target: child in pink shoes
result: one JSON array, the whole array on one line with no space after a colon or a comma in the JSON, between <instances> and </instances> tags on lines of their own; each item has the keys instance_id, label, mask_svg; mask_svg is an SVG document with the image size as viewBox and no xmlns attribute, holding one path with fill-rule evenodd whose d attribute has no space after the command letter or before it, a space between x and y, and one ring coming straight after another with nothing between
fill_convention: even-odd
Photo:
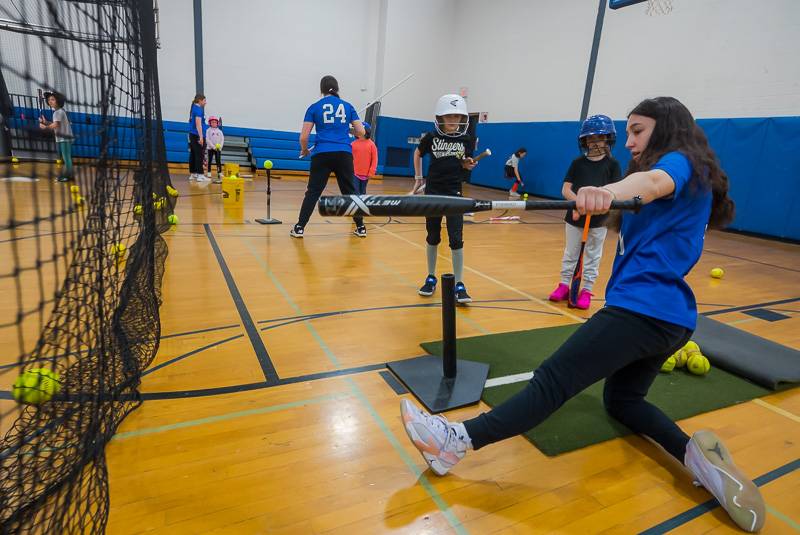
<instances>
[{"instance_id":1,"label":"child in pink shoes","mask_svg":"<svg viewBox=\"0 0 800 535\"><path fill-rule=\"evenodd\" d=\"M577 191L584 186L603 187L621 179L620 165L611 155L610 149L616 140L616 133L614 123L608 116L596 115L584 120L578 140L580 148L583 154L572 162L566 175L562 189L562 195L568 200L575 200ZM589 309L591 302L593 284L597 276L607 230L605 226L606 215L592 216L584 254L583 285L575 305L579 309ZM549 296L549 301L563 301L568 298L570 281L580 254L582 233L586 216L573 220L572 210L568 210L565 217L566 242L560 274L561 281L555 290Z\"/></svg>"}]
</instances>

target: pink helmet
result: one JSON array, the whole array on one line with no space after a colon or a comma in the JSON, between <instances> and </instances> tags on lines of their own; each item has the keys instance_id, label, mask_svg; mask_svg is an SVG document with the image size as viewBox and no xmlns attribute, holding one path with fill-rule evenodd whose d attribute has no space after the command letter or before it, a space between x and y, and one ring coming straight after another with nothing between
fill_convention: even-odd
<instances>
[{"instance_id":1,"label":"pink helmet","mask_svg":"<svg viewBox=\"0 0 800 535\"><path fill-rule=\"evenodd\" d=\"M219 125L219 118L215 116L210 116L209 115L208 120L209 125L211 121L216 121Z\"/></svg>"}]
</instances>

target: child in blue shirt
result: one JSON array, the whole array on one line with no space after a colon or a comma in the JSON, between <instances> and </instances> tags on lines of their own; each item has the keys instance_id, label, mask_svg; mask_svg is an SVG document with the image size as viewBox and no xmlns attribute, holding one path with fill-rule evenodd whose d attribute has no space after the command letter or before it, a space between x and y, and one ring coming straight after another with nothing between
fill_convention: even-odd
<instances>
[{"instance_id":1,"label":"child in blue shirt","mask_svg":"<svg viewBox=\"0 0 800 535\"><path fill-rule=\"evenodd\" d=\"M366 132L353 106L339 97L339 88L337 80L329 75L322 78L320 82L320 91L323 97L308 108L305 115L300 137L301 157L309 155L308 143L311 130L316 128L316 142L312 158L308 185L301 208L298 221L290 231L291 236L301 239L304 235L304 229L326 185L331 172L335 174L342 195L356 194L354 182L355 178L351 142L349 135L351 124L356 137L362 137ZM361 217L354 216L356 236L366 237L366 228Z\"/></svg>"},{"instance_id":2,"label":"child in blue shirt","mask_svg":"<svg viewBox=\"0 0 800 535\"><path fill-rule=\"evenodd\" d=\"M606 306L585 323L535 371L534 376L522 391L489 411L462 423L449 423L445 418L428 414L406 399L401 402L401 412L407 434L435 473L442 476L471 449L478 449L534 428L571 398L599 380L605 379L604 404L609 414L636 433L649 437L688 468L695 480L713 494L740 528L753 532L764 526L765 506L757 486L736 468L721 440L711 431L697 431L690 437L664 413L645 398L664 361L687 342L696 326L697 310L693 293L684 279L701 256L706 226L723 227L733 219L734 205L728 194L728 181L704 135L687 108L673 97L661 97L642 101L628 116L626 146L633 156L624 180L598 187L590 185L577 190L575 220L585 214L607 214L612 200L640 197L644 205L640 212L623 214L617 254L606 292Z\"/></svg>"}]
</instances>

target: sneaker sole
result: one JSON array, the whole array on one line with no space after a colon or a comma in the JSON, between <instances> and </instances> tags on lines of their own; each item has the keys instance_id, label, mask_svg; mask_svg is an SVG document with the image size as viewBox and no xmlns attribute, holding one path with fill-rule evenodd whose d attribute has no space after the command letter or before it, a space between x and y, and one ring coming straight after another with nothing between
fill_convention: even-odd
<instances>
[{"instance_id":1,"label":"sneaker sole","mask_svg":"<svg viewBox=\"0 0 800 535\"><path fill-rule=\"evenodd\" d=\"M435 287L434 290L428 293L429 292L425 292L422 290L418 290L418 294L421 296L429 297L433 295L435 292Z\"/></svg>"},{"instance_id":2,"label":"sneaker sole","mask_svg":"<svg viewBox=\"0 0 800 535\"><path fill-rule=\"evenodd\" d=\"M572 309L587 310L590 308L588 307L583 307L576 304L577 305L573 305L568 303L568 308Z\"/></svg>"},{"instance_id":3,"label":"sneaker sole","mask_svg":"<svg viewBox=\"0 0 800 535\"><path fill-rule=\"evenodd\" d=\"M462 304L472 303L472 298L465 298L467 299L461 298L463 299L456 299L457 303Z\"/></svg>"},{"instance_id":4,"label":"sneaker sole","mask_svg":"<svg viewBox=\"0 0 800 535\"><path fill-rule=\"evenodd\" d=\"M297 234L293 232L290 231L290 236L296 238L301 239L305 236L302 234Z\"/></svg>"},{"instance_id":5,"label":"sneaker sole","mask_svg":"<svg viewBox=\"0 0 800 535\"><path fill-rule=\"evenodd\" d=\"M740 528L750 532L759 531L765 522L765 505L760 492L753 482L734 465L729 453L718 437L710 431L697 431L692 437L687 446L692 455L687 455L687 464L693 472L703 474L705 470L699 464L698 459L704 458L713 468L715 472L723 483L723 496L717 496L711 487L700 481L706 490L711 493L728 513L731 518Z\"/></svg>"},{"instance_id":6,"label":"sneaker sole","mask_svg":"<svg viewBox=\"0 0 800 535\"><path fill-rule=\"evenodd\" d=\"M449 467L443 467L436 457L423 450L427 445L419 436L413 426L411 426L406 416L405 403L408 400L403 400L401 403L401 417L403 421L404 427L408 437L420 453L428 466L433 472L439 476L444 476L449 471Z\"/></svg>"}]
</instances>

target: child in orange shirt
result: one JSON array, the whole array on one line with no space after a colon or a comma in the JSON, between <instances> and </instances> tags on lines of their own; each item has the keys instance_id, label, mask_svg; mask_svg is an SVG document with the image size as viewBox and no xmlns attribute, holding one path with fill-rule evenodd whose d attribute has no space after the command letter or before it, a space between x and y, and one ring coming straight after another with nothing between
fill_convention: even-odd
<instances>
[{"instance_id":1,"label":"child in orange shirt","mask_svg":"<svg viewBox=\"0 0 800 535\"><path fill-rule=\"evenodd\" d=\"M371 125L367 122L362 122L365 129L365 134L363 138L356 138L352 143L353 163L355 178L355 188L357 194L366 194L366 189L369 178L375 175L378 162L378 156L376 144L371 140Z\"/></svg>"}]
</instances>

